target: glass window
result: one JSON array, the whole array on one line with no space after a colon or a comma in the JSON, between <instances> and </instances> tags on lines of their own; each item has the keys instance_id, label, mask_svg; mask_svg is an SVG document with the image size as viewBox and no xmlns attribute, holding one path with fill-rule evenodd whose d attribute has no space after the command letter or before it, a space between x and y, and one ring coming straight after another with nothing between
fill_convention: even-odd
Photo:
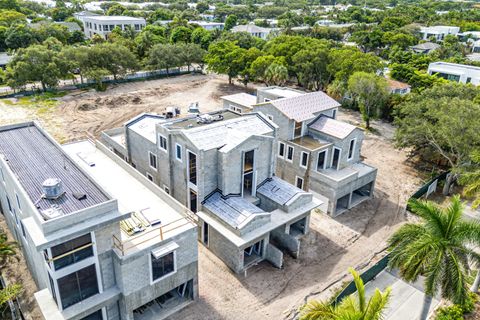
<instances>
[{"instance_id":1,"label":"glass window","mask_svg":"<svg viewBox=\"0 0 480 320\"><path fill-rule=\"evenodd\" d=\"M182 160L182 147L178 144L176 144L176 157L178 160Z\"/></svg>"},{"instance_id":2,"label":"glass window","mask_svg":"<svg viewBox=\"0 0 480 320\"><path fill-rule=\"evenodd\" d=\"M279 145L278 156L283 158L285 154L285 144L280 142Z\"/></svg>"},{"instance_id":3,"label":"glass window","mask_svg":"<svg viewBox=\"0 0 480 320\"><path fill-rule=\"evenodd\" d=\"M149 153L149 163L150 167L155 168L153 169L157 169L157 156L154 154L150 152Z\"/></svg>"},{"instance_id":4,"label":"glass window","mask_svg":"<svg viewBox=\"0 0 480 320\"><path fill-rule=\"evenodd\" d=\"M103 320L102 311L101 309L81 319L82 320Z\"/></svg>"},{"instance_id":5,"label":"glass window","mask_svg":"<svg viewBox=\"0 0 480 320\"><path fill-rule=\"evenodd\" d=\"M58 286L61 303L64 309L88 298L98 293L99 292L95 265L92 265L58 279Z\"/></svg>"},{"instance_id":6,"label":"glass window","mask_svg":"<svg viewBox=\"0 0 480 320\"><path fill-rule=\"evenodd\" d=\"M288 146L287 156L287 160L291 161L293 160L294 148L292 146Z\"/></svg>"},{"instance_id":7,"label":"glass window","mask_svg":"<svg viewBox=\"0 0 480 320\"><path fill-rule=\"evenodd\" d=\"M6 194L6 197L8 208L10 212L11 214L13 210L12 209L11 203L9 198Z\"/></svg>"},{"instance_id":8,"label":"glass window","mask_svg":"<svg viewBox=\"0 0 480 320\"><path fill-rule=\"evenodd\" d=\"M325 168L326 152L328 151L324 150L320 152L319 152L318 156L317 165L317 171L319 171Z\"/></svg>"},{"instance_id":9,"label":"glass window","mask_svg":"<svg viewBox=\"0 0 480 320\"><path fill-rule=\"evenodd\" d=\"M174 259L174 252L170 252L170 253L156 259L153 255L151 255L152 263L152 280L154 281L167 275L174 272L175 271L174 264L175 264Z\"/></svg>"},{"instance_id":10,"label":"glass window","mask_svg":"<svg viewBox=\"0 0 480 320\"><path fill-rule=\"evenodd\" d=\"M160 135L159 136L159 147L165 151L167 151L167 141L165 137Z\"/></svg>"},{"instance_id":11,"label":"glass window","mask_svg":"<svg viewBox=\"0 0 480 320\"><path fill-rule=\"evenodd\" d=\"M53 280L51 277L49 273L48 274L48 275L51 291L53 299L57 305L58 302L57 301L55 288Z\"/></svg>"},{"instance_id":12,"label":"glass window","mask_svg":"<svg viewBox=\"0 0 480 320\"><path fill-rule=\"evenodd\" d=\"M296 177L296 187L300 189L303 189L303 179L299 177Z\"/></svg>"},{"instance_id":13,"label":"glass window","mask_svg":"<svg viewBox=\"0 0 480 320\"><path fill-rule=\"evenodd\" d=\"M349 160L353 158L354 154L355 140L356 139L352 139L350 142L349 147L349 151L348 158Z\"/></svg>"},{"instance_id":14,"label":"glass window","mask_svg":"<svg viewBox=\"0 0 480 320\"><path fill-rule=\"evenodd\" d=\"M15 194L17 205L19 210L21 210L21 206L19 198L17 194Z\"/></svg>"},{"instance_id":15,"label":"glass window","mask_svg":"<svg viewBox=\"0 0 480 320\"><path fill-rule=\"evenodd\" d=\"M301 166L306 168L308 163L308 156L309 156L307 152L302 151L301 164Z\"/></svg>"},{"instance_id":16,"label":"glass window","mask_svg":"<svg viewBox=\"0 0 480 320\"><path fill-rule=\"evenodd\" d=\"M190 182L194 185L198 184L197 183L197 177L196 160L196 156L194 153L188 152L188 156L189 174L189 182Z\"/></svg>"},{"instance_id":17,"label":"glass window","mask_svg":"<svg viewBox=\"0 0 480 320\"><path fill-rule=\"evenodd\" d=\"M53 261L55 270L58 270L62 268L87 258L93 256L93 249L92 245L88 246L87 245L91 244L91 237L90 233L82 236L51 248L52 256ZM68 253L82 247L84 248L74 252L67 254ZM56 259L54 258L59 257Z\"/></svg>"}]
</instances>

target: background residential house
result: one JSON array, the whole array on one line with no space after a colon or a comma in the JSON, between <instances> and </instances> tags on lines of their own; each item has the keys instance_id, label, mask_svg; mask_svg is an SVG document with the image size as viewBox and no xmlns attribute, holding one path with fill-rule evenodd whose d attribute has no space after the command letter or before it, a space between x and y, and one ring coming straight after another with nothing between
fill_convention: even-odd
<instances>
[{"instance_id":1,"label":"background residential house","mask_svg":"<svg viewBox=\"0 0 480 320\"><path fill-rule=\"evenodd\" d=\"M124 16L96 16L86 15L88 16L83 16L82 20L84 24L84 32L86 37L90 39L93 35L97 34L101 36L106 39L107 35L112 32L115 27L119 27L122 31L129 27L136 32L140 32L146 26L146 22L144 18L139 18Z\"/></svg>"},{"instance_id":2,"label":"background residential house","mask_svg":"<svg viewBox=\"0 0 480 320\"><path fill-rule=\"evenodd\" d=\"M447 80L458 82L466 84L471 83L475 85L480 85L480 67L444 62L435 62L429 64L428 70L428 74L432 75L435 74L438 76Z\"/></svg>"},{"instance_id":3,"label":"background residential house","mask_svg":"<svg viewBox=\"0 0 480 320\"><path fill-rule=\"evenodd\" d=\"M306 93L302 91L280 87L269 87L257 89L256 104L247 106L252 97L240 96L227 96L223 106L232 109L240 108L242 112L254 111L263 113L273 122L278 125L278 144L276 150L277 160L276 175L302 189L312 192L324 202L321 210L332 215L337 215L367 199L373 197L373 193L377 170L365 164L361 161L360 153L364 134L362 130L352 125L336 120L339 103L322 92Z\"/></svg>"}]
</instances>

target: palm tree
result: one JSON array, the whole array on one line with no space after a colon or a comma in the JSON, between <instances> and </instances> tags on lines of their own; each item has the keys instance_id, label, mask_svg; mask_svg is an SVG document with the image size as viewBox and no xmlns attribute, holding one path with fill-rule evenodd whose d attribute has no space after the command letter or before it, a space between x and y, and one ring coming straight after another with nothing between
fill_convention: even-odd
<instances>
[{"instance_id":1,"label":"palm tree","mask_svg":"<svg viewBox=\"0 0 480 320\"><path fill-rule=\"evenodd\" d=\"M390 254L389 267L398 268L402 278L410 282L416 281L421 274L425 277L425 299L420 319L427 319L432 297L440 292L442 297L456 304L463 304L468 298L468 291L466 278L471 271L469 262L480 263L480 255L473 250L480 245L480 224L476 221L468 221L461 218L463 209L459 196L455 196L448 208L443 208L431 202L415 200L410 202L411 211L421 219L421 223L408 223L402 226L388 241Z\"/></svg>"},{"instance_id":2,"label":"palm tree","mask_svg":"<svg viewBox=\"0 0 480 320\"><path fill-rule=\"evenodd\" d=\"M359 275L354 269L350 268L349 271L353 275L356 288L357 288L357 294L348 296L338 304L334 306L327 302L311 301L301 308L300 320L378 320L382 319L382 313L388 302L390 297L391 289L387 288L383 293L378 289L376 289L372 297L367 301L365 295L365 289L363 281Z\"/></svg>"}]
</instances>

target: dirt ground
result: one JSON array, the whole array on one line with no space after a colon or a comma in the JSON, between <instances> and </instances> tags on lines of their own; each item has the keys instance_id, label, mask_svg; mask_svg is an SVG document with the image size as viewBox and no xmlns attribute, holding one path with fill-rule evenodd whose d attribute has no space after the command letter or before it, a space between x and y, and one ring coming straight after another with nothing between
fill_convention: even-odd
<instances>
[{"instance_id":1,"label":"dirt ground","mask_svg":"<svg viewBox=\"0 0 480 320\"><path fill-rule=\"evenodd\" d=\"M421 182L417 172L406 163L406 153L395 149L392 145L393 128L389 124L373 121L373 127L379 132L375 134L367 133L362 150L366 163L378 168L378 174L374 199L364 203L334 219L315 211L311 219L311 232L304 238L299 260L287 257L283 269L277 269L265 262L249 269L247 277L233 274L221 261L199 243L199 300L171 318L175 320L192 319L233 319L237 320L276 319L294 319L298 313L298 307L311 298L327 298L334 287L347 279L347 268L364 269L382 256L387 238L406 220L405 202ZM92 91L69 94L59 99L58 106L40 114L32 107L14 107L0 104L0 124L36 119L61 142L83 137L85 130L95 135L103 130L120 126L125 121L142 112L163 112L167 106L181 106L183 114L190 103L199 101L200 111L208 111L221 107L220 96L245 91L243 86L229 86L223 77L213 76L188 75L174 78L119 85L102 93ZM356 113L341 109L339 118L354 124L360 124L360 116Z\"/></svg>"}]
</instances>

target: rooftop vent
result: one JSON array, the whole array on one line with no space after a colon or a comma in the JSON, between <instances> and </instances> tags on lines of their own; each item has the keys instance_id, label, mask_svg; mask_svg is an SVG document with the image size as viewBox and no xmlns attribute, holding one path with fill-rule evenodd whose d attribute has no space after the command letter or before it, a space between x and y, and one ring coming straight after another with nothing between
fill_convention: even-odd
<instances>
[{"instance_id":1,"label":"rooftop vent","mask_svg":"<svg viewBox=\"0 0 480 320\"><path fill-rule=\"evenodd\" d=\"M43 197L47 199L57 199L62 196L64 192L63 193L62 183L60 179L56 178L50 178L46 180L45 180L42 185L44 193Z\"/></svg>"},{"instance_id":2,"label":"rooftop vent","mask_svg":"<svg viewBox=\"0 0 480 320\"><path fill-rule=\"evenodd\" d=\"M63 215L63 211L61 207L57 205L52 205L50 208L43 210L40 212L44 219L47 220L53 219L59 217Z\"/></svg>"},{"instance_id":3,"label":"rooftop vent","mask_svg":"<svg viewBox=\"0 0 480 320\"><path fill-rule=\"evenodd\" d=\"M219 121L224 119L223 115L219 114L214 116L209 114L204 114L202 115L197 115L197 123L200 124L207 124L211 123L215 121Z\"/></svg>"}]
</instances>

